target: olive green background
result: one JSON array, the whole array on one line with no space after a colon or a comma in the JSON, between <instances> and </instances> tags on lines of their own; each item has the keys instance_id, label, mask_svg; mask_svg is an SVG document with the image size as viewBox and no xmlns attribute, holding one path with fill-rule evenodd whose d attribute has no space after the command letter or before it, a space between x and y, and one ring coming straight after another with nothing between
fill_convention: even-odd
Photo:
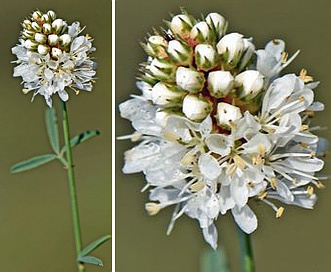
<instances>
[{"instance_id":1,"label":"olive green background","mask_svg":"<svg viewBox=\"0 0 331 272\"><path fill-rule=\"evenodd\" d=\"M44 115L46 104L43 97L39 96L31 103L31 94L22 95L21 78L12 78L14 64L9 63L17 58L11 54L11 48L17 43L22 20L37 8L45 12L52 8L59 17L64 19L69 23L78 20L82 26L87 25L84 34L88 33L95 39L93 44L98 50L93 54L98 62L97 81L92 93L82 92L77 97L72 91L67 106L69 113L71 136L89 129L99 129L101 135L77 146L73 151L83 238L83 244L86 245L105 234L110 234L111 230L111 82L111 1L105 0L92 1L78 0L39 1L35 0L23 1L15 0L5 1L1 0L0 17L0 31L1 35L0 60L1 71L0 76L0 131L1 135L0 148L0 271L9 272L13 271L32 272L71 272L76 271L74 240L66 172L60 163L55 161L36 169L18 174L10 174L9 169L14 163L52 151L48 142L44 122ZM103 268L88 266L87 272L111 270L111 241L94 251L94 255L101 258L105 264ZM57 95L53 99L56 109L60 107ZM60 119L60 110L57 111Z\"/></svg>"},{"instance_id":2,"label":"olive green background","mask_svg":"<svg viewBox=\"0 0 331 272\"><path fill-rule=\"evenodd\" d=\"M179 12L179 7L183 6L196 17L211 12L219 12L229 20L229 32L238 31L248 37L253 37L256 48L263 48L266 42L274 38L285 39L287 51L292 54L299 48L301 53L285 72L298 72L304 68L321 83L316 92L316 99L326 103L326 110L318 114L313 124L330 127L328 131L320 131L319 134L329 138L330 129L331 99L331 71L330 67L331 57L331 18L330 14L331 2L327 0L314 1L292 0L269 1L265 0L197 0L191 1L169 0L163 1L141 0L117 0L116 6L116 104L128 99L131 93L139 94L135 86L138 64L145 60L146 55L139 44L153 27L164 26L162 19L169 19L169 12L175 14ZM116 152L116 272L198 272L201 253L208 247L204 241L197 222L185 216L180 217L170 237L165 234L173 208L167 208L154 217L149 217L144 210L144 204L148 198L148 192L140 193L140 189L145 185L143 174L123 175L120 170L123 165L123 152L134 145L128 141L117 141ZM287 207L281 219L275 219L275 214L268 205L252 203L259 220L259 227L252 235L257 272L297 272L319 272L330 271L331 263L331 187L326 180L327 189L317 191L319 199L313 211L292 207ZM240 261L236 229L232 218L229 214L216 222L219 232L219 244L224 246L233 272L240 271ZM117 108L116 135L125 135L134 131L128 121L119 118ZM330 174L330 157L323 172Z\"/></svg>"}]
</instances>

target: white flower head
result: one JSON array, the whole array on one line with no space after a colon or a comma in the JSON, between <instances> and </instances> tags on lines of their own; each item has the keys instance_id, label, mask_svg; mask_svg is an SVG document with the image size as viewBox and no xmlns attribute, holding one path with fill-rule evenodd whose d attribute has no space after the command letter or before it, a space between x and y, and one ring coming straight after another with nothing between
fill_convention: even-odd
<instances>
[{"instance_id":1,"label":"white flower head","mask_svg":"<svg viewBox=\"0 0 331 272\"><path fill-rule=\"evenodd\" d=\"M201 22L184 12L173 17L163 35L156 38L153 44L162 47L163 53L156 55L156 50L148 40L151 50L144 50L148 53L147 64L143 64L142 75L137 85L142 91L141 96L136 96L120 105L121 116L130 120L135 131L132 135L122 137L139 143L125 153L124 173L144 172L146 180L146 188L150 191L149 200L145 207L148 214L155 215L167 206L175 206L167 232L171 232L177 219L184 214L198 221L204 238L213 248L217 247L217 232L215 221L227 213L231 213L237 225L248 234L254 232L258 226L258 218L249 205L249 199L255 199L269 206L275 213L275 218L281 218L286 205L293 205L312 210L317 198L313 188L323 188L321 180L326 178L318 174L324 164L322 159L328 146L328 141L313 134L319 127L310 127L311 119L315 112L324 110L324 104L314 101L314 89L318 86L304 68L299 75L291 74L280 75L281 70L289 64L297 54L288 59L284 49L284 42L280 40L270 41L264 49L255 50L252 38L247 39L240 33L225 34L227 24L223 16L212 12ZM54 78L52 70L46 70L45 77ZM31 41L27 45L34 48L31 37L26 39ZM26 37L32 33L26 32Z\"/></svg>"},{"instance_id":2,"label":"white flower head","mask_svg":"<svg viewBox=\"0 0 331 272\"><path fill-rule=\"evenodd\" d=\"M12 48L12 53L17 56L17 66L15 67L13 76L18 77L22 77L24 85L23 93L33 92L32 100L37 94L43 95L48 106L52 108L52 95L57 93L62 101L66 101L69 97L66 89L72 89L78 94L80 90L92 91L95 73L96 63L91 59L90 55L95 49L92 45L92 40L88 35L84 36L78 36L81 31L79 24L76 22L68 26L64 20L57 17L54 11L49 10L46 14L36 10L29 19L24 20L22 35L19 40L19 44Z\"/></svg>"}]
</instances>

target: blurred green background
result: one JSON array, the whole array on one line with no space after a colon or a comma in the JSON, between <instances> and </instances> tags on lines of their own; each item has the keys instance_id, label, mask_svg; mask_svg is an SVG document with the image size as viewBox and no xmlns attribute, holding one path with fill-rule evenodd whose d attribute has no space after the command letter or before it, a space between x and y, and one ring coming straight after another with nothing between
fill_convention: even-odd
<instances>
[{"instance_id":1,"label":"blurred green background","mask_svg":"<svg viewBox=\"0 0 331 272\"><path fill-rule=\"evenodd\" d=\"M135 86L138 64L145 60L145 55L139 43L152 28L164 26L162 19L169 19L169 12L175 14L179 12L179 7L183 6L196 17L211 12L219 12L229 20L229 32L238 31L248 37L253 37L256 48L263 48L266 42L274 38L280 38L286 40L286 48L290 55L300 48L301 53L285 72L298 72L304 68L321 83L316 92L316 99L326 103L326 110L313 120L316 125L329 126L329 131L320 131L319 134L330 139L331 89L330 55L331 45L331 18L330 14L331 2L326 0L314 1L293 0L289 1L283 0L274 1L260 0L197 0L191 1L169 0L164 1L142 0L118 0L116 4L116 104L128 99L131 93L140 93ZM149 217L144 210L144 204L147 200L148 192L140 193L140 189L145 185L143 174L123 175L120 170L123 165L123 152L133 146L129 141L116 141L116 148L116 268L116 272L198 272L201 253L207 248L197 222L185 216L179 219L171 235L167 237L165 233L171 216L172 208L161 211L157 216ZM291 271L310 272L319 272L330 271L331 263L331 187L326 180L327 189L317 191L319 199L313 211L291 207L287 207L282 219L276 219L273 211L265 204L253 205L259 220L259 227L252 236L257 272L287 272ZM224 246L233 272L240 271L240 261L236 229L232 217L228 215L218 220L219 244ZM120 118L117 110L116 135L130 134L133 130L128 121ZM330 174L330 156L323 172Z\"/></svg>"},{"instance_id":2,"label":"blurred green background","mask_svg":"<svg viewBox=\"0 0 331 272\"><path fill-rule=\"evenodd\" d=\"M31 94L22 95L21 78L12 78L14 65L9 62L17 58L11 54L11 48L17 43L22 20L37 8L45 12L50 9L54 10L58 16L70 23L77 20L86 26L84 34L88 33L95 39L93 43L97 50L94 54L98 63L97 80L92 93L82 92L77 97L72 91L67 105L72 136L89 129L98 129L102 134L76 147L73 151L83 238L83 244L87 245L95 239L111 232L111 83L110 79L111 69L111 1L107 0L90 1L78 0L39 1L35 0L23 1L16 0L1 1L0 13L0 31L1 35L0 58L1 71L0 76L1 87L0 112L1 141L0 158L0 271L55 272L76 271L75 254L71 213L66 172L60 163L56 161L33 170L16 174L9 174L9 168L16 162L51 151L47 138L44 122L44 114L46 107L43 97L39 96L31 103ZM111 263L111 243L109 242L98 249L93 253L104 261L104 268L88 266L87 271L110 271ZM59 109L58 99L54 97L55 107Z\"/></svg>"}]
</instances>

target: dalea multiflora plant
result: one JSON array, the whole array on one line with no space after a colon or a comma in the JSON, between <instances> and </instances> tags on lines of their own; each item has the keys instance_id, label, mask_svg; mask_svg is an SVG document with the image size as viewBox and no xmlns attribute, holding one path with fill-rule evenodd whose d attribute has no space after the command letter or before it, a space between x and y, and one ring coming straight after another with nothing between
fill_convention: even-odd
<instances>
[{"instance_id":1,"label":"dalea multiflora plant","mask_svg":"<svg viewBox=\"0 0 331 272\"><path fill-rule=\"evenodd\" d=\"M240 33L226 33L227 22L220 14L211 13L199 21L183 10L179 15L173 16L167 24L167 29L153 32L142 45L148 56L147 61L141 64L138 86L142 93L120 104L120 112L122 117L130 120L135 132L127 137L138 144L125 153L124 173L144 172L146 180L145 190L149 189L149 201L145 206L149 215L155 215L165 207L173 206L174 210L168 229L169 234L176 220L184 214L198 220L205 240L215 249L218 243L215 221L222 219L222 215L230 212L239 228L248 235L257 229L258 218L248 204L250 199L256 199L273 209L277 218L281 217L287 204L312 209L316 201L315 188L322 188L323 175L315 174L323 168L323 155L327 147L327 141L313 134L317 128L309 125L316 111L322 111L324 107L322 103L314 101L314 90L318 85L304 68L298 73L281 74L282 70L292 62L298 52L289 57L285 50L285 41L275 39L267 43L264 49L256 49L251 38L246 38Z\"/></svg>"},{"instance_id":2,"label":"dalea multiflora plant","mask_svg":"<svg viewBox=\"0 0 331 272\"><path fill-rule=\"evenodd\" d=\"M45 13L37 10L22 22L23 29L19 38L19 44L12 48L12 52L17 58L13 76L22 77L23 93L33 92L32 99L38 94L43 96L48 106L45 116L46 128L52 152L29 159L16 164L11 169L12 173L22 172L37 167L55 160L59 160L68 176L71 206L73 219L74 238L75 242L77 269L81 272L85 271L85 264L103 266L102 260L90 255L95 249L108 240L110 236L106 235L83 247L78 208L78 199L76 191L75 178L73 167L72 148L92 137L99 135L99 131L91 130L81 133L70 139L68 115L66 103L69 97L68 91L72 90L78 95L80 90L92 91L96 69L96 64L91 56L95 49L92 45L93 39L87 34L81 36L82 29L79 22L68 24L64 19L58 18L55 12L50 10ZM56 111L51 97L56 94L61 105L63 138L64 146L60 147L60 138Z\"/></svg>"}]
</instances>

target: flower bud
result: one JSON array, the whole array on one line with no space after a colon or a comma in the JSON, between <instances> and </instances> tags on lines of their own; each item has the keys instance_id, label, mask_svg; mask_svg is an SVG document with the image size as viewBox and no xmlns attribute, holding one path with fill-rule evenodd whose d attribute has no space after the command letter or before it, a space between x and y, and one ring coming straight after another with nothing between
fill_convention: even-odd
<instances>
[{"instance_id":1,"label":"flower bud","mask_svg":"<svg viewBox=\"0 0 331 272\"><path fill-rule=\"evenodd\" d=\"M36 33L34 38L36 42L43 44L46 42L47 38L46 36L40 33Z\"/></svg>"},{"instance_id":2,"label":"flower bud","mask_svg":"<svg viewBox=\"0 0 331 272\"><path fill-rule=\"evenodd\" d=\"M195 62L197 66L198 70L208 71L209 70L213 68L217 65L217 56L216 52L212 46L208 44L200 44L195 47Z\"/></svg>"},{"instance_id":3,"label":"flower bud","mask_svg":"<svg viewBox=\"0 0 331 272\"><path fill-rule=\"evenodd\" d=\"M31 28L35 31L40 31L42 28L43 27L36 22L32 22L31 24Z\"/></svg>"},{"instance_id":4,"label":"flower bud","mask_svg":"<svg viewBox=\"0 0 331 272\"><path fill-rule=\"evenodd\" d=\"M192 51L191 47L177 40L171 40L169 43L167 50L168 53L172 60L178 65L188 65L191 63L192 59Z\"/></svg>"},{"instance_id":5,"label":"flower bud","mask_svg":"<svg viewBox=\"0 0 331 272\"><path fill-rule=\"evenodd\" d=\"M227 22L224 17L217 13L211 13L209 14L208 14L205 20L208 25L213 29L215 30L219 37L221 37L225 34L227 27Z\"/></svg>"},{"instance_id":6,"label":"flower bud","mask_svg":"<svg viewBox=\"0 0 331 272\"><path fill-rule=\"evenodd\" d=\"M52 31L51 26L51 25L47 23L46 23L44 24L43 25L43 31L46 35L47 34L51 33L51 29Z\"/></svg>"},{"instance_id":7,"label":"flower bud","mask_svg":"<svg viewBox=\"0 0 331 272\"><path fill-rule=\"evenodd\" d=\"M55 19L52 23L52 27L56 33L60 33L64 25L64 21L61 19Z\"/></svg>"},{"instance_id":8,"label":"flower bud","mask_svg":"<svg viewBox=\"0 0 331 272\"><path fill-rule=\"evenodd\" d=\"M217 44L216 47L218 52L227 63L230 63L235 66L238 63L245 48L244 46L244 42L243 35L237 33L226 34Z\"/></svg>"},{"instance_id":9,"label":"flower bud","mask_svg":"<svg viewBox=\"0 0 331 272\"><path fill-rule=\"evenodd\" d=\"M242 117L242 116L241 112L239 108L230 104L223 102L221 102L217 104L217 120L220 125L226 125L231 126L231 124Z\"/></svg>"},{"instance_id":10,"label":"flower bud","mask_svg":"<svg viewBox=\"0 0 331 272\"><path fill-rule=\"evenodd\" d=\"M41 20L45 23L50 23L51 21L51 19L48 14L43 14L41 18Z\"/></svg>"},{"instance_id":11,"label":"flower bud","mask_svg":"<svg viewBox=\"0 0 331 272\"><path fill-rule=\"evenodd\" d=\"M176 75L176 82L178 86L182 89L191 93L196 93L201 91L204 85L204 80L205 82L204 76L203 74L193 69L183 67L179 67L177 70Z\"/></svg>"},{"instance_id":12,"label":"flower bud","mask_svg":"<svg viewBox=\"0 0 331 272\"><path fill-rule=\"evenodd\" d=\"M251 39L244 39L244 52L241 59L239 68L238 70L240 71L244 69L247 65L249 65L251 59L255 51L255 47L253 43L252 44Z\"/></svg>"},{"instance_id":13,"label":"flower bud","mask_svg":"<svg viewBox=\"0 0 331 272\"><path fill-rule=\"evenodd\" d=\"M172 88L161 82L160 82L153 86L151 93L152 100L154 104L161 105L165 105L169 103L174 102L174 103L181 99L182 97L185 93L180 91L174 87Z\"/></svg>"},{"instance_id":14,"label":"flower bud","mask_svg":"<svg viewBox=\"0 0 331 272\"><path fill-rule=\"evenodd\" d=\"M49 16L52 21L54 21L56 18L56 14L53 10L49 10L48 12L47 10L47 15Z\"/></svg>"},{"instance_id":15,"label":"flower bud","mask_svg":"<svg viewBox=\"0 0 331 272\"><path fill-rule=\"evenodd\" d=\"M37 20L41 18L43 14L39 11L35 11L34 13L33 11L32 18L35 20Z\"/></svg>"},{"instance_id":16,"label":"flower bud","mask_svg":"<svg viewBox=\"0 0 331 272\"><path fill-rule=\"evenodd\" d=\"M28 29L32 28L31 27L31 21L29 20L24 20L22 23L23 28Z\"/></svg>"},{"instance_id":17,"label":"flower bud","mask_svg":"<svg viewBox=\"0 0 331 272\"><path fill-rule=\"evenodd\" d=\"M57 44L59 40L59 39L58 35L54 34L52 34L48 36L48 40L49 44L53 46Z\"/></svg>"},{"instance_id":18,"label":"flower bud","mask_svg":"<svg viewBox=\"0 0 331 272\"><path fill-rule=\"evenodd\" d=\"M211 35L211 31L207 23L205 22L200 22L193 26L193 27L190 33L190 38L200 43L201 43L205 42L209 40Z\"/></svg>"},{"instance_id":19,"label":"flower bud","mask_svg":"<svg viewBox=\"0 0 331 272\"><path fill-rule=\"evenodd\" d=\"M29 39L25 41L24 44L25 48L28 48L26 49L32 50L37 49L38 45L38 43L36 43L36 42Z\"/></svg>"},{"instance_id":20,"label":"flower bud","mask_svg":"<svg viewBox=\"0 0 331 272\"><path fill-rule=\"evenodd\" d=\"M184 99L183 101L182 110L186 117L193 121L198 121L204 119L210 112L210 104L205 100L196 96L197 95L188 94Z\"/></svg>"},{"instance_id":21,"label":"flower bud","mask_svg":"<svg viewBox=\"0 0 331 272\"><path fill-rule=\"evenodd\" d=\"M25 39L30 39L34 38L35 33L36 32L32 31L26 29L22 31L22 38Z\"/></svg>"},{"instance_id":22,"label":"flower bud","mask_svg":"<svg viewBox=\"0 0 331 272\"><path fill-rule=\"evenodd\" d=\"M228 95L231 90L232 90L234 83L234 79L230 72L228 71L213 71L215 72L210 72L208 76L208 89L210 93L213 97L220 98Z\"/></svg>"},{"instance_id":23,"label":"flower bud","mask_svg":"<svg viewBox=\"0 0 331 272\"><path fill-rule=\"evenodd\" d=\"M49 51L49 48L47 46L40 44L37 49L38 53L42 55L46 55Z\"/></svg>"},{"instance_id":24,"label":"flower bud","mask_svg":"<svg viewBox=\"0 0 331 272\"><path fill-rule=\"evenodd\" d=\"M60 41L62 46L68 46L70 44L71 40L71 36L67 34L64 34L59 37L59 41Z\"/></svg>"},{"instance_id":25,"label":"flower bud","mask_svg":"<svg viewBox=\"0 0 331 272\"><path fill-rule=\"evenodd\" d=\"M156 58L155 57L149 66L147 66L147 67L153 76L160 80L164 80L173 81L174 79L176 68L176 66L164 60L160 60Z\"/></svg>"},{"instance_id":26,"label":"flower bud","mask_svg":"<svg viewBox=\"0 0 331 272\"><path fill-rule=\"evenodd\" d=\"M182 38L188 38L193 24L191 18L187 15L181 14L173 17L170 23L170 28L173 34L178 36Z\"/></svg>"},{"instance_id":27,"label":"flower bud","mask_svg":"<svg viewBox=\"0 0 331 272\"><path fill-rule=\"evenodd\" d=\"M62 54L62 51L60 49L53 47L52 49L52 53L51 51L53 57L55 58L59 58Z\"/></svg>"},{"instance_id":28,"label":"flower bud","mask_svg":"<svg viewBox=\"0 0 331 272\"><path fill-rule=\"evenodd\" d=\"M168 43L167 42L162 36L158 35L153 35L155 36L150 36L147 43L144 47L145 50L147 54L152 56L154 57L163 58L167 56L166 52L165 51L165 47L166 47Z\"/></svg>"},{"instance_id":29,"label":"flower bud","mask_svg":"<svg viewBox=\"0 0 331 272\"><path fill-rule=\"evenodd\" d=\"M262 89L264 85L264 78L262 74L258 71L256 70L247 70L235 76L235 82L237 86L239 86L240 93L239 94L239 98L245 98L243 97L250 99L254 98Z\"/></svg>"}]
</instances>

